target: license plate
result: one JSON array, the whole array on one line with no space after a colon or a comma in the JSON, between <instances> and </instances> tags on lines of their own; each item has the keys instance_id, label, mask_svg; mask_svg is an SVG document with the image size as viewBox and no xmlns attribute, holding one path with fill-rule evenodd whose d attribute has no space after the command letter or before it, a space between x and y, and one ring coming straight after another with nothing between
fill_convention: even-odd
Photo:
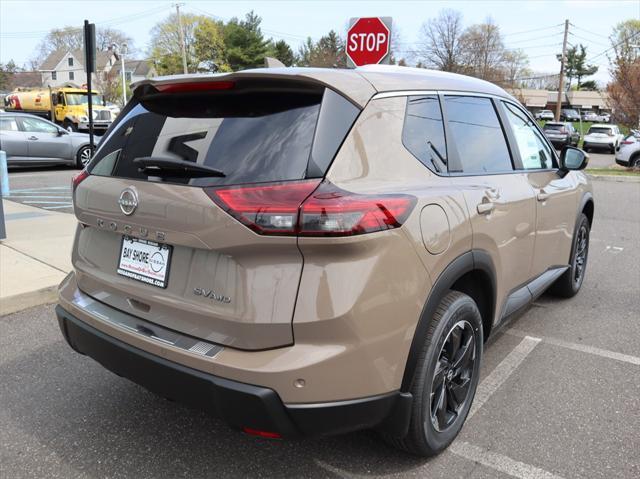
<instances>
[{"instance_id":1,"label":"license plate","mask_svg":"<svg viewBox=\"0 0 640 479\"><path fill-rule=\"evenodd\" d=\"M126 236L123 236L117 273L123 276L161 288L166 288L172 250L172 246Z\"/></svg>"}]
</instances>

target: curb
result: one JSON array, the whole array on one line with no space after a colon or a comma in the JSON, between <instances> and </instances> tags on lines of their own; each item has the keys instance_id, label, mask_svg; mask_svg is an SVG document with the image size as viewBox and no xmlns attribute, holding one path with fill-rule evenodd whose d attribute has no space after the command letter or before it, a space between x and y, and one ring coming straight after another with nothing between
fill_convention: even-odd
<instances>
[{"instance_id":1,"label":"curb","mask_svg":"<svg viewBox=\"0 0 640 479\"><path fill-rule=\"evenodd\" d=\"M600 181L617 182L640 183L640 176L624 175L604 175L590 174L587 169L585 173L590 179Z\"/></svg>"},{"instance_id":2,"label":"curb","mask_svg":"<svg viewBox=\"0 0 640 479\"><path fill-rule=\"evenodd\" d=\"M55 303L57 300L58 295L57 293L58 285L53 285L41 289L2 298L0 302L0 316L2 316L14 313L37 306Z\"/></svg>"}]
</instances>

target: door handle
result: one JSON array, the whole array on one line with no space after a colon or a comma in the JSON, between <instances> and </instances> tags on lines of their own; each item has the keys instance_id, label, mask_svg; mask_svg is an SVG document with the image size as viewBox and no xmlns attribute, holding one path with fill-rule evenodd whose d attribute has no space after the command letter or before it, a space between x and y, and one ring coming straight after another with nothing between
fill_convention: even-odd
<instances>
[{"instance_id":1,"label":"door handle","mask_svg":"<svg viewBox=\"0 0 640 479\"><path fill-rule=\"evenodd\" d=\"M482 202L477 205L477 212L482 215L484 215L488 214L492 212L494 208L494 203L490 202Z\"/></svg>"},{"instance_id":2,"label":"door handle","mask_svg":"<svg viewBox=\"0 0 640 479\"><path fill-rule=\"evenodd\" d=\"M550 197L549 193L545 192L544 190L540 190L537 195L537 200L541 202L545 201Z\"/></svg>"},{"instance_id":3,"label":"door handle","mask_svg":"<svg viewBox=\"0 0 640 479\"><path fill-rule=\"evenodd\" d=\"M500 197L500 190L495 188L490 188L486 190L485 191L485 196L490 200L498 200Z\"/></svg>"},{"instance_id":4,"label":"door handle","mask_svg":"<svg viewBox=\"0 0 640 479\"><path fill-rule=\"evenodd\" d=\"M32 136L27 138L29 139L27 140L38 140L38 137Z\"/></svg>"}]
</instances>

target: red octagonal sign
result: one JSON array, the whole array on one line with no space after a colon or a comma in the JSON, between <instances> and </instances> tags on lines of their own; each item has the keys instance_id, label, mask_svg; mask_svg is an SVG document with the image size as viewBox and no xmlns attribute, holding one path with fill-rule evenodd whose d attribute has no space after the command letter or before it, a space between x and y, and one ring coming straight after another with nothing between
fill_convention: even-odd
<instances>
[{"instance_id":1,"label":"red octagonal sign","mask_svg":"<svg viewBox=\"0 0 640 479\"><path fill-rule=\"evenodd\" d=\"M377 64L388 55L390 46L390 31L380 18L376 17L360 18L349 28L347 35L347 43L346 52L348 56L355 65L360 66L370 64Z\"/></svg>"}]
</instances>

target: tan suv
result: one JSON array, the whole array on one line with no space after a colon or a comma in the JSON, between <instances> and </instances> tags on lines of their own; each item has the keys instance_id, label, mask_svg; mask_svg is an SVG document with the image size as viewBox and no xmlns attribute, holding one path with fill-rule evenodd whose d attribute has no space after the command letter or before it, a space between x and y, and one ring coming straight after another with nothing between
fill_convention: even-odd
<instances>
[{"instance_id":1,"label":"tan suv","mask_svg":"<svg viewBox=\"0 0 640 479\"><path fill-rule=\"evenodd\" d=\"M74 205L78 223L73 252L74 271L61 283L56 311L63 334L72 348L95 359L108 369L166 397L206 409L247 433L273 438L339 433L366 428L379 429L390 442L416 454L431 455L445 448L460 431L474 397L484 342L491 332L549 288L566 298L577 293L584 278L594 205L590 185L581 171L588 159L580 149L566 147L559 157L529 114L505 91L487 82L458 75L405 68L371 67L352 70L306 69L263 69L216 76L181 76L146 80L136 85L134 96L102 141L89 167L74 179Z\"/></svg>"}]
</instances>

